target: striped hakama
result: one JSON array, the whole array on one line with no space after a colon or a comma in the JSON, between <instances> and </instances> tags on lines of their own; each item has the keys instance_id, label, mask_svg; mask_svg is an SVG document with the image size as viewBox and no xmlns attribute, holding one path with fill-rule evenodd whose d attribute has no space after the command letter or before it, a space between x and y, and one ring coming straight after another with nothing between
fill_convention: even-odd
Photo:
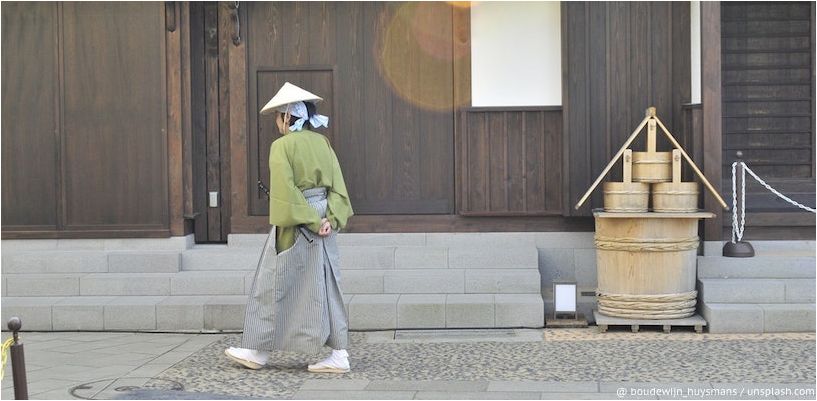
<instances>
[{"instance_id":1,"label":"striped hakama","mask_svg":"<svg viewBox=\"0 0 817 401\"><path fill-rule=\"evenodd\" d=\"M340 287L340 268L335 229L328 237L322 237L302 227L294 245L276 255L275 225L270 231L260 257L246 308L243 334L240 347L262 351L290 351L314 354L321 352L324 345L337 349L346 349L348 342L348 320ZM307 201L322 217L326 216L327 204L325 187L306 189L302 192Z\"/></svg>"}]
</instances>

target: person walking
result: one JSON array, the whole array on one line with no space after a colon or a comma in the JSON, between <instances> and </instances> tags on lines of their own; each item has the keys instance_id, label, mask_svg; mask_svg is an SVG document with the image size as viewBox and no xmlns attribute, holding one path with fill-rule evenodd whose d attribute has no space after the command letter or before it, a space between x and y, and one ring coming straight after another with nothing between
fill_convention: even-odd
<instances>
[{"instance_id":1,"label":"person walking","mask_svg":"<svg viewBox=\"0 0 817 401\"><path fill-rule=\"evenodd\" d=\"M275 113L277 127L282 136L271 144L269 158L270 177L269 200L269 221L272 226L261 254L248 300L240 347L231 347L224 352L232 360L250 369L259 369L266 365L271 357L270 351L291 351L312 354L319 354L325 345L332 348L331 356L307 367L310 372L344 373L350 370L348 348L348 320L340 287L339 254L336 241L337 232L345 227L353 211L337 157L328 139L319 133L303 128L308 121L312 128L328 127L328 117L316 113L316 103L323 99L287 81L259 113Z\"/></svg>"}]
</instances>

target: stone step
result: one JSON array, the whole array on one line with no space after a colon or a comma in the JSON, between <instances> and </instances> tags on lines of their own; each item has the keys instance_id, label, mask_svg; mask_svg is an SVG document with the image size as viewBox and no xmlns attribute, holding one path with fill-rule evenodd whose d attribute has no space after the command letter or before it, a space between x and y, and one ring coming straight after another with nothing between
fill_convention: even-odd
<instances>
[{"instance_id":1,"label":"stone step","mask_svg":"<svg viewBox=\"0 0 817 401\"><path fill-rule=\"evenodd\" d=\"M514 244L514 246L528 246L542 248L581 248L594 249L593 232L527 232L453 233L449 232L429 233L349 233L341 232L337 237L338 246L386 246L390 247L419 246L457 248L493 247L499 244ZM259 249L263 246L268 234L228 234L228 244L229 248L255 247Z\"/></svg>"},{"instance_id":2,"label":"stone step","mask_svg":"<svg viewBox=\"0 0 817 401\"><path fill-rule=\"evenodd\" d=\"M5 241L3 242L2 263L3 274L12 273L92 273L108 271L108 254L104 251L88 250L53 250L19 251L7 250Z\"/></svg>"},{"instance_id":3,"label":"stone step","mask_svg":"<svg viewBox=\"0 0 817 401\"><path fill-rule=\"evenodd\" d=\"M399 329L506 327L544 327L544 306L541 296L537 294L367 294L353 295L349 303L350 328L358 330L380 330Z\"/></svg>"},{"instance_id":4,"label":"stone step","mask_svg":"<svg viewBox=\"0 0 817 401\"><path fill-rule=\"evenodd\" d=\"M46 296L157 296L180 295L242 295L247 293L252 283L254 272L236 271L184 271L175 273L96 273L74 274L3 274L3 294L10 296Z\"/></svg>"},{"instance_id":5,"label":"stone step","mask_svg":"<svg viewBox=\"0 0 817 401\"><path fill-rule=\"evenodd\" d=\"M206 295L234 295L247 294L251 286L256 271L240 270L212 270L190 271L186 270L174 273L96 273L52 274L2 274L3 293L10 296L129 296ZM341 272L341 288L347 294L410 294L427 293L450 294L483 293L488 294L540 294L540 282L538 270L530 269L352 269Z\"/></svg>"},{"instance_id":6,"label":"stone step","mask_svg":"<svg viewBox=\"0 0 817 401\"><path fill-rule=\"evenodd\" d=\"M431 247L427 246L339 246L341 268L350 270L363 269L444 269L448 268L469 269L538 269L538 249L532 246L465 248ZM190 271L197 270L255 270L261 251L261 247L212 245L204 245L195 247L182 253L182 270Z\"/></svg>"},{"instance_id":7,"label":"stone step","mask_svg":"<svg viewBox=\"0 0 817 401\"><path fill-rule=\"evenodd\" d=\"M698 256L697 263L698 278L816 278L815 269L816 261L815 257L798 256L788 257L758 256L750 258L736 258L716 256Z\"/></svg>"},{"instance_id":8,"label":"stone step","mask_svg":"<svg viewBox=\"0 0 817 401\"><path fill-rule=\"evenodd\" d=\"M3 253L10 252L39 250L62 250L66 251L77 250L96 250L100 251L125 250L158 251L156 250L179 251L191 248L195 241L193 233L189 235L165 238L113 238L91 239L38 239L2 240Z\"/></svg>"},{"instance_id":9,"label":"stone step","mask_svg":"<svg viewBox=\"0 0 817 401\"><path fill-rule=\"evenodd\" d=\"M260 257L261 248L255 249L228 248L227 246L218 246L208 245L203 247L197 246L182 253L182 270L187 271L216 270L220 271L233 270L255 271Z\"/></svg>"},{"instance_id":10,"label":"stone step","mask_svg":"<svg viewBox=\"0 0 817 401\"><path fill-rule=\"evenodd\" d=\"M177 251L155 252L135 251L112 251L108 253L108 272L117 273L172 273L181 271L181 252Z\"/></svg>"},{"instance_id":11,"label":"stone step","mask_svg":"<svg viewBox=\"0 0 817 401\"><path fill-rule=\"evenodd\" d=\"M815 246L815 241L799 241L795 240L783 241L773 241L755 240L750 242L755 250L757 256L806 256L815 257L817 249Z\"/></svg>"},{"instance_id":12,"label":"stone step","mask_svg":"<svg viewBox=\"0 0 817 401\"><path fill-rule=\"evenodd\" d=\"M344 292L352 294L418 294L425 293L448 294L480 293L497 294L505 293L522 294L540 294L540 278L538 270L532 269L398 269L352 269L343 271L341 277L341 287Z\"/></svg>"},{"instance_id":13,"label":"stone step","mask_svg":"<svg viewBox=\"0 0 817 401\"><path fill-rule=\"evenodd\" d=\"M746 304L797 303L815 303L815 279L719 279L699 279L699 301L706 303Z\"/></svg>"},{"instance_id":14,"label":"stone step","mask_svg":"<svg viewBox=\"0 0 817 401\"><path fill-rule=\"evenodd\" d=\"M213 296L86 296L64 297L2 297L2 320L7 321L13 316L21 317L24 331L57 331L61 330L80 331L116 330L141 331L184 331L203 332L242 329L248 295L217 295ZM350 330L380 329L512 327L542 327L544 323L544 310L541 297L533 294L380 294L376 295L345 295L344 303L349 315Z\"/></svg>"},{"instance_id":15,"label":"stone step","mask_svg":"<svg viewBox=\"0 0 817 401\"><path fill-rule=\"evenodd\" d=\"M701 305L701 312L707 323L709 333L759 333L782 332L815 332L815 303L764 304L706 303Z\"/></svg>"},{"instance_id":16,"label":"stone step","mask_svg":"<svg viewBox=\"0 0 817 401\"><path fill-rule=\"evenodd\" d=\"M2 256L3 273L75 273L132 272L153 273L166 272L164 273L176 272L180 271L180 251L126 251L116 250L112 251L60 250L18 251L8 251L4 249Z\"/></svg>"},{"instance_id":17,"label":"stone step","mask_svg":"<svg viewBox=\"0 0 817 401\"><path fill-rule=\"evenodd\" d=\"M97 331L101 330L110 331L122 330L133 331L189 331L198 332L242 329L247 295L219 295L213 296L101 296L57 297L2 297L2 318L5 322L13 316L21 317L24 331Z\"/></svg>"}]
</instances>

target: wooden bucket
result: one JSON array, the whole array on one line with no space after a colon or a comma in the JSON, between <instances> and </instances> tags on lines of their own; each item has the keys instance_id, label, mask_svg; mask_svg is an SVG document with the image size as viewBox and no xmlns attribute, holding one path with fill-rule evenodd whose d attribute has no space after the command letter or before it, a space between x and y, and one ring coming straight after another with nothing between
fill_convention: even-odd
<instances>
[{"instance_id":1,"label":"wooden bucket","mask_svg":"<svg viewBox=\"0 0 817 401\"><path fill-rule=\"evenodd\" d=\"M672 153L672 182L666 183L658 183L652 184L652 206L654 212L696 212L698 209L698 204L699 184L695 182L681 182L681 155L679 150L675 149Z\"/></svg>"},{"instance_id":2,"label":"wooden bucket","mask_svg":"<svg viewBox=\"0 0 817 401\"><path fill-rule=\"evenodd\" d=\"M595 212L598 287L597 296L599 312L609 316L638 319L667 319L688 317L694 314L697 297L696 286L696 260L699 241L697 234L698 218L709 217L708 213L634 213L630 214Z\"/></svg>"},{"instance_id":3,"label":"wooden bucket","mask_svg":"<svg viewBox=\"0 0 817 401\"><path fill-rule=\"evenodd\" d=\"M647 212L650 193L649 184L645 183L631 182L603 182L604 202L604 210L608 212Z\"/></svg>"},{"instance_id":4,"label":"wooden bucket","mask_svg":"<svg viewBox=\"0 0 817 401\"><path fill-rule=\"evenodd\" d=\"M632 164L632 153L631 149L627 149L623 155L623 178L624 182L607 182L603 183L604 202L604 210L608 212L647 212L650 192L649 183L631 182Z\"/></svg>"},{"instance_id":5,"label":"wooden bucket","mask_svg":"<svg viewBox=\"0 0 817 401\"><path fill-rule=\"evenodd\" d=\"M699 184L695 182L671 182L669 183L660 183L652 184L652 203L654 212L694 212L698 211Z\"/></svg>"},{"instance_id":6,"label":"wooden bucket","mask_svg":"<svg viewBox=\"0 0 817 401\"><path fill-rule=\"evenodd\" d=\"M633 152L633 164L632 181L637 182L653 183L662 182L669 182L672 178L672 152L651 152Z\"/></svg>"}]
</instances>

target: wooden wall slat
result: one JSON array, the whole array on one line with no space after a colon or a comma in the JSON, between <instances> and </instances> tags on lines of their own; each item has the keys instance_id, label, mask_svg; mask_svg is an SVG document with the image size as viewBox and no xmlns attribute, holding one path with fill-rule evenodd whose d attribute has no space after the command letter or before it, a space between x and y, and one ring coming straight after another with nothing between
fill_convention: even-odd
<instances>
[{"instance_id":1,"label":"wooden wall slat","mask_svg":"<svg viewBox=\"0 0 817 401\"><path fill-rule=\"evenodd\" d=\"M739 2L723 6L721 18L723 39L722 56L725 61L722 66L724 149L722 156L724 188L731 188L731 166L737 150L743 150L745 162L766 179L784 178L801 181L804 186L813 182L813 121L814 117L813 66L807 56L813 53L812 22L794 11L805 9L803 4L785 2L771 3ZM761 9L779 17L773 20L757 20L756 16ZM751 210L756 206L747 202L747 208ZM770 49L775 53L762 53ZM765 202L756 207L766 207Z\"/></svg>"},{"instance_id":2,"label":"wooden wall slat","mask_svg":"<svg viewBox=\"0 0 817 401\"><path fill-rule=\"evenodd\" d=\"M64 116L62 138L62 155L64 221L66 227L100 228L110 225L149 225L159 228L168 228L167 104L165 50L165 20L163 3L80 3L63 3L64 21Z\"/></svg>"},{"instance_id":3,"label":"wooden wall slat","mask_svg":"<svg viewBox=\"0 0 817 401\"><path fill-rule=\"evenodd\" d=\"M549 108L526 108L518 110L511 108L480 108L463 110L463 123L458 137L464 142L460 145L465 151L463 155L463 173L460 179L462 202L459 214L471 216L514 215L538 215L561 214L561 179L558 166L561 166L561 110Z\"/></svg>"},{"instance_id":4,"label":"wooden wall slat","mask_svg":"<svg viewBox=\"0 0 817 401\"><path fill-rule=\"evenodd\" d=\"M2 5L2 207L3 229L13 226L18 230L27 229L56 230L58 225L57 211L58 159L57 141L59 117L58 67L57 4L49 2L35 3L10 2Z\"/></svg>"},{"instance_id":5,"label":"wooden wall slat","mask_svg":"<svg viewBox=\"0 0 817 401\"><path fill-rule=\"evenodd\" d=\"M565 34L563 55L566 59L567 79L563 82L564 102L563 122L567 153L562 170L567 174L563 178L568 184L564 214L571 216L589 216L591 209L601 207L603 198L600 189L595 192L580 210L574 210L573 206L590 186L634 128L643 119L645 108L655 105L659 116L675 135L681 129L683 104L689 101L689 73L681 71L685 65L688 69L689 37L689 14L670 2L572 2L562 4L564 11L563 30ZM616 164L607 179L621 180L620 162ZM641 137L632 144L633 150L644 150L645 139ZM660 135L657 142L659 150L669 149L669 143Z\"/></svg>"}]
</instances>

